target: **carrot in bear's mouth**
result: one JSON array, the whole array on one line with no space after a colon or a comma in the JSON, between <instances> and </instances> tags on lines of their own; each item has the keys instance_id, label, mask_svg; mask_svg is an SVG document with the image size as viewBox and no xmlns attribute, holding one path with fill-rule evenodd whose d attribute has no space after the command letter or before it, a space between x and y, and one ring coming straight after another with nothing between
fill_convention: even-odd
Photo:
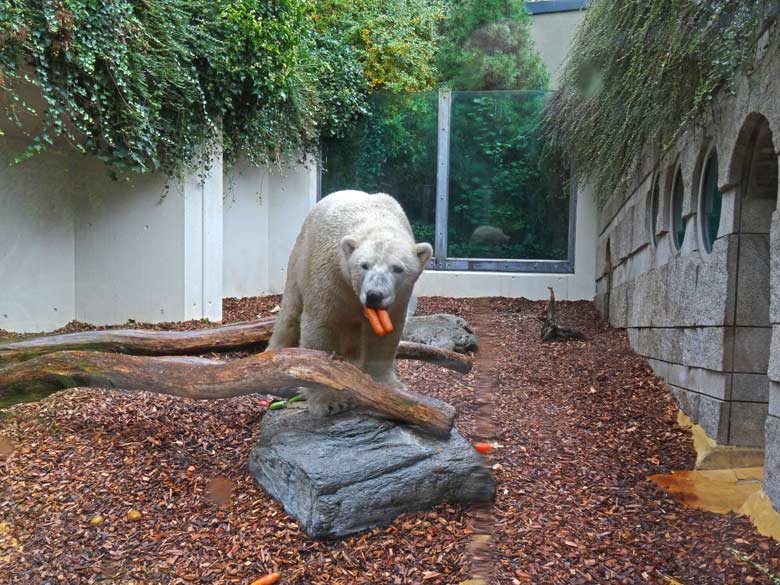
<instances>
[{"instance_id":1,"label":"carrot in bear's mouth","mask_svg":"<svg viewBox=\"0 0 780 585\"><path fill-rule=\"evenodd\" d=\"M393 326L388 312L384 309L375 309L364 306L364 313L368 320L375 334L381 337L393 331Z\"/></svg>"}]
</instances>

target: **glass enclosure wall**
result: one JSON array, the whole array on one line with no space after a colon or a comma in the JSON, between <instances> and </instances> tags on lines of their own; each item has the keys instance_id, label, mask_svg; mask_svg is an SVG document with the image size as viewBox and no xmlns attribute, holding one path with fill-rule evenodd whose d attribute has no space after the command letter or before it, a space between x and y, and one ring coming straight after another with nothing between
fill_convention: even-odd
<instances>
[{"instance_id":1,"label":"glass enclosure wall","mask_svg":"<svg viewBox=\"0 0 780 585\"><path fill-rule=\"evenodd\" d=\"M321 196L343 189L357 189L370 192L387 192L398 199L409 217L417 240L435 243L436 259L434 266L439 269L562 272L573 272L573 205L570 172L546 145L540 124L549 92L488 91L484 92L451 92L372 96L368 115L362 118L350 136L324 144L321 183Z\"/></svg>"}]
</instances>

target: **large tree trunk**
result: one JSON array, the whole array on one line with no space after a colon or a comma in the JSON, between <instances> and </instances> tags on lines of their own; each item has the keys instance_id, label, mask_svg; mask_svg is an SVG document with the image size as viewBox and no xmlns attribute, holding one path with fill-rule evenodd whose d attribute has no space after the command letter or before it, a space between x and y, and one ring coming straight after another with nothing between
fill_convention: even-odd
<instances>
[{"instance_id":1,"label":"large tree trunk","mask_svg":"<svg viewBox=\"0 0 780 585\"><path fill-rule=\"evenodd\" d=\"M275 322L275 318L267 318L256 321L189 331L156 331L127 329L90 331L42 337L0 345L0 367L59 351L85 350L151 356L192 355L201 353L243 350L261 350L265 348ZM397 358L425 361L467 374L472 366L471 360L463 355L447 350L410 342L400 342Z\"/></svg>"},{"instance_id":2,"label":"large tree trunk","mask_svg":"<svg viewBox=\"0 0 780 585\"><path fill-rule=\"evenodd\" d=\"M380 384L356 367L329 353L302 349L268 350L243 359L226 362L193 357L158 357L136 356L90 351L64 351L36 357L0 368L0 395L13 392L37 390L54 390L71 387L88 386L160 393L197 399L218 399L254 393L269 393L282 396L292 396L299 385L346 393L351 402L389 416L397 420L422 427L441 435L447 435L453 425L454 411L452 406L432 398Z\"/></svg>"}]
</instances>

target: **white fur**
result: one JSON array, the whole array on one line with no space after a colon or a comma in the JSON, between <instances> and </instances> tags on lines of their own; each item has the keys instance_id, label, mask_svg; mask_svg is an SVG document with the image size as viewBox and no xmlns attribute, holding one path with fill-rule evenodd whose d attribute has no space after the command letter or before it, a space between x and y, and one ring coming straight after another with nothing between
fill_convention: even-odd
<instances>
[{"instance_id":1,"label":"white fur","mask_svg":"<svg viewBox=\"0 0 780 585\"><path fill-rule=\"evenodd\" d=\"M308 214L290 256L285 289L280 310L269 345L271 349L298 347L337 352L379 381L398 387L403 386L395 374L394 359L405 321L407 305L415 283L432 253L430 244L416 244L407 218L396 200L385 194L369 194L358 191L340 191L323 199ZM394 325L394 333L379 337L374 333L362 311L370 292L382 295L380 306L388 310ZM335 412L347 406L333 393L308 390L306 394L310 409L319 413Z\"/></svg>"}]
</instances>

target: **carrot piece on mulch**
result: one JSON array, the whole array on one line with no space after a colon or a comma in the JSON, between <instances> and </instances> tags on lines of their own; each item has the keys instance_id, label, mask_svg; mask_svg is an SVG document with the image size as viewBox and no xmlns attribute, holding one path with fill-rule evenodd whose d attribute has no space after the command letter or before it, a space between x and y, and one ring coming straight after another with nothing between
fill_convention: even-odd
<instances>
[{"instance_id":1,"label":"carrot piece on mulch","mask_svg":"<svg viewBox=\"0 0 780 585\"><path fill-rule=\"evenodd\" d=\"M253 581L250 585L272 585L278 581L280 577L280 573L272 573L265 576L259 578Z\"/></svg>"},{"instance_id":2,"label":"carrot piece on mulch","mask_svg":"<svg viewBox=\"0 0 780 585\"><path fill-rule=\"evenodd\" d=\"M391 319L387 310L383 309L377 310L377 315L382 326L384 330L385 334L393 332L394 328Z\"/></svg>"},{"instance_id":3,"label":"carrot piece on mulch","mask_svg":"<svg viewBox=\"0 0 780 585\"><path fill-rule=\"evenodd\" d=\"M492 450L492 444L483 442L479 442L474 444L474 447L476 451L482 454L486 454Z\"/></svg>"},{"instance_id":4,"label":"carrot piece on mulch","mask_svg":"<svg viewBox=\"0 0 780 585\"><path fill-rule=\"evenodd\" d=\"M381 337L385 335L385 330L377 314L377 310L368 307L364 307L364 312L375 334Z\"/></svg>"}]
</instances>

